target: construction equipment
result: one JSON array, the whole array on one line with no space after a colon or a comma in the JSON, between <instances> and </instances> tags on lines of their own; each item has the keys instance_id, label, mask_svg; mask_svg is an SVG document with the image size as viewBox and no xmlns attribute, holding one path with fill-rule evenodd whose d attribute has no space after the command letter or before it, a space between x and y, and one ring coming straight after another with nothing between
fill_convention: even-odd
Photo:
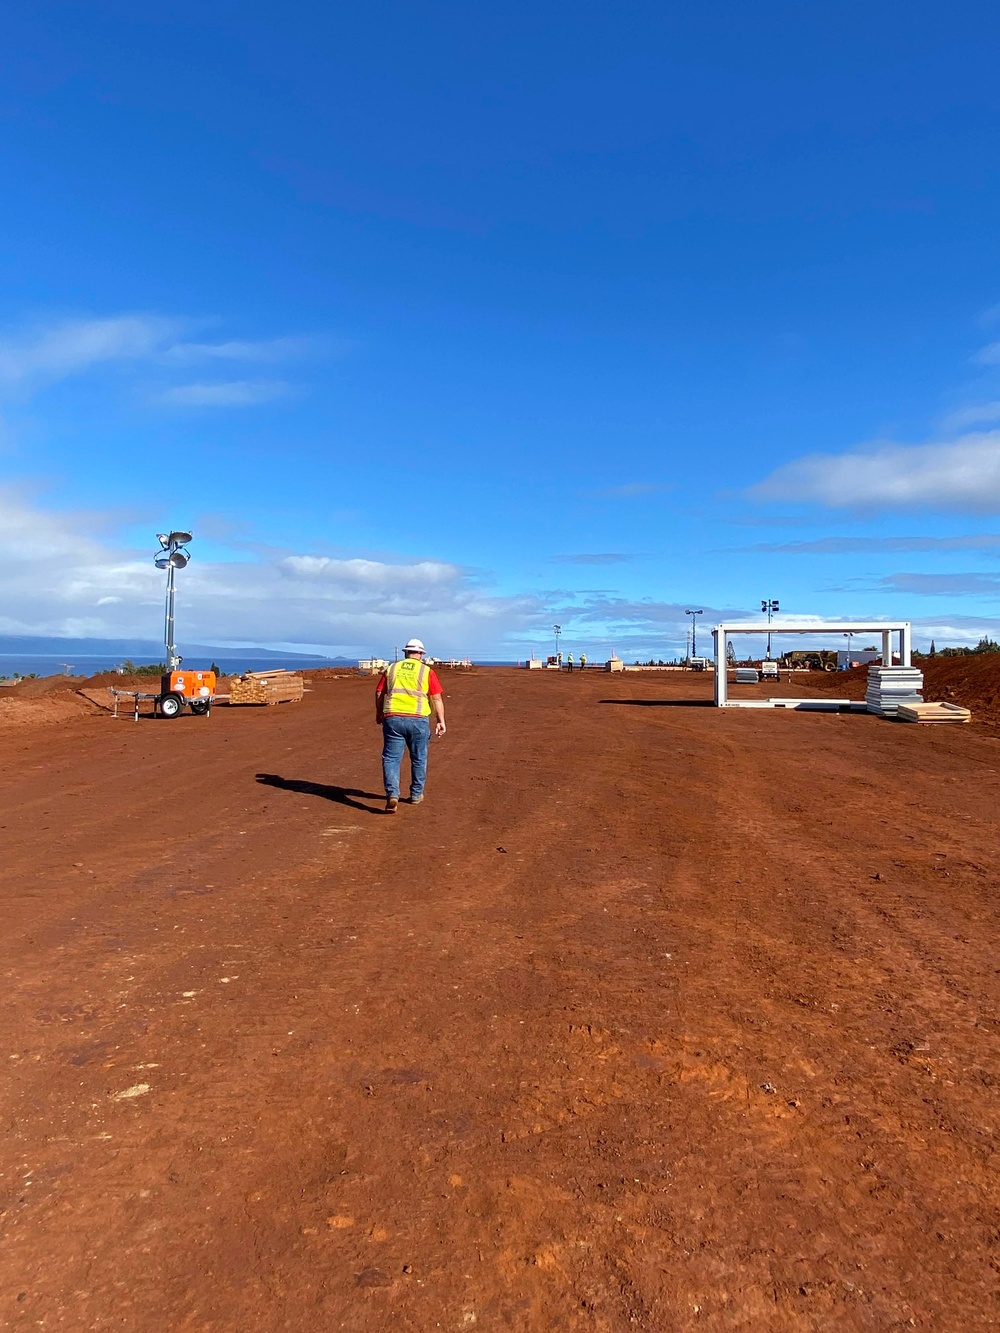
<instances>
[{"instance_id":1,"label":"construction equipment","mask_svg":"<svg viewBox=\"0 0 1000 1333\"><path fill-rule=\"evenodd\" d=\"M192 540L192 533L178 530L165 534L157 534L161 549L154 560L156 567L167 571L164 634L167 671L162 675L160 695L154 697L154 705L165 719L179 716L186 705L195 716L208 716L216 693L217 680L214 671L182 670L182 658L177 654L174 641L175 571L186 567L190 560L190 553L186 548Z\"/></svg>"},{"instance_id":2,"label":"construction equipment","mask_svg":"<svg viewBox=\"0 0 1000 1333\"><path fill-rule=\"evenodd\" d=\"M807 667L808 669L833 671L837 669L837 652L829 650L796 650L787 652L781 660L780 664L790 669Z\"/></svg>"}]
</instances>

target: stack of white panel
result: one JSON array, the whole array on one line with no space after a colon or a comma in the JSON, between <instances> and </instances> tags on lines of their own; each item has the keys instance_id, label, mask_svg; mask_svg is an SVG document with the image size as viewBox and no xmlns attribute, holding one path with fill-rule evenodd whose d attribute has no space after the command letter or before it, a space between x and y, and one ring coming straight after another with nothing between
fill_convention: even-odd
<instances>
[{"instance_id":1,"label":"stack of white panel","mask_svg":"<svg viewBox=\"0 0 1000 1333\"><path fill-rule=\"evenodd\" d=\"M866 696L868 711L884 717L895 718L900 705L922 704L923 674L914 667L873 665L869 668Z\"/></svg>"}]
</instances>

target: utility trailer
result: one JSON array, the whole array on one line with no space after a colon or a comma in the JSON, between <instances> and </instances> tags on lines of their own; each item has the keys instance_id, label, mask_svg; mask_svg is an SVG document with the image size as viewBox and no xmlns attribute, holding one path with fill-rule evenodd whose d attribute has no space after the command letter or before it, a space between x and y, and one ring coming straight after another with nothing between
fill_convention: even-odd
<instances>
[{"instance_id":1,"label":"utility trailer","mask_svg":"<svg viewBox=\"0 0 1000 1333\"><path fill-rule=\"evenodd\" d=\"M171 718L178 717L186 705L194 716L209 716L213 702L229 696L221 696L216 693L216 675L211 671L174 670L161 676L161 688L159 692L139 691L108 687L114 701L113 716L119 717L120 701L127 698L132 701L135 721L139 720L139 703L152 701L154 714L158 712L162 717Z\"/></svg>"}]
</instances>

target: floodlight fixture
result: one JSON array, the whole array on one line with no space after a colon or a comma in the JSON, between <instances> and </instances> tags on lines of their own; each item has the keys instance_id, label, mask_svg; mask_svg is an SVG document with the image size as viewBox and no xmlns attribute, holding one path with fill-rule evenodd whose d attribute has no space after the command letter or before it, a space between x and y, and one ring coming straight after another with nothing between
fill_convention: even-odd
<instances>
[{"instance_id":1,"label":"floodlight fixture","mask_svg":"<svg viewBox=\"0 0 1000 1333\"><path fill-rule=\"evenodd\" d=\"M772 614L779 611L779 602L775 599L762 599L761 604L761 609L762 613L766 613L769 627L771 625ZM766 658L770 661L771 655L771 634L769 628L767 639L767 647Z\"/></svg>"},{"instance_id":2,"label":"floodlight fixture","mask_svg":"<svg viewBox=\"0 0 1000 1333\"><path fill-rule=\"evenodd\" d=\"M192 539L192 534L184 531L174 531L169 534L168 542L172 545L182 546L188 544Z\"/></svg>"}]
</instances>

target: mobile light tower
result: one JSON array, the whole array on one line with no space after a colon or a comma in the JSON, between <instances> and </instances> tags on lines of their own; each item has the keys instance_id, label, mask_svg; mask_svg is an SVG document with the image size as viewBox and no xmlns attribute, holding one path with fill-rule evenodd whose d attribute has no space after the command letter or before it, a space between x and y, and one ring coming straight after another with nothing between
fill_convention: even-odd
<instances>
[{"instance_id":1,"label":"mobile light tower","mask_svg":"<svg viewBox=\"0 0 1000 1333\"><path fill-rule=\"evenodd\" d=\"M693 658L697 657L696 642L696 617L703 614L703 609L686 609L685 614L692 617L691 624L691 646L690 657Z\"/></svg>"},{"instance_id":2,"label":"mobile light tower","mask_svg":"<svg viewBox=\"0 0 1000 1333\"><path fill-rule=\"evenodd\" d=\"M182 711L186 703L195 715L208 715L215 692L216 678L214 672L181 671L182 657L177 654L174 640L175 574L177 570L185 568L191 559L186 545L192 541L192 534L184 531L173 531L168 534L156 534L161 548L154 558L155 567L167 571L164 629L164 640L166 652L166 669L161 684L161 693L156 699L161 715L168 718L177 717Z\"/></svg>"},{"instance_id":3,"label":"mobile light tower","mask_svg":"<svg viewBox=\"0 0 1000 1333\"><path fill-rule=\"evenodd\" d=\"M562 626L557 624L553 626L555 638L556 656L557 665L561 664L561 658L559 644Z\"/></svg>"},{"instance_id":4,"label":"mobile light tower","mask_svg":"<svg viewBox=\"0 0 1000 1333\"><path fill-rule=\"evenodd\" d=\"M761 611L766 614L769 628L767 638L766 660L770 660L771 656L771 639L770 626L773 614L779 611L779 602L773 599L761 600Z\"/></svg>"},{"instance_id":5,"label":"mobile light tower","mask_svg":"<svg viewBox=\"0 0 1000 1333\"><path fill-rule=\"evenodd\" d=\"M172 672L181 666L182 658L177 655L174 640L175 588L175 571L186 567L190 560L190 553L186 548L192 539L192 533L175 531L168 534L156 534L162 551L153 559L156 567L167 571L164 631L167 671Z\"/></svg>"},{"instance_id":6,"label":"mobile light tower","mask_svg":"<svg viewBox=\"0 0 1000 1333\"><path fill-rule=\"evenodd\" d=\"M848 644L847 657L847 666L849 670L853 664L851 659L853 632L845 632L844 636L847 640Z\"/></svg>"}]
</instances>

